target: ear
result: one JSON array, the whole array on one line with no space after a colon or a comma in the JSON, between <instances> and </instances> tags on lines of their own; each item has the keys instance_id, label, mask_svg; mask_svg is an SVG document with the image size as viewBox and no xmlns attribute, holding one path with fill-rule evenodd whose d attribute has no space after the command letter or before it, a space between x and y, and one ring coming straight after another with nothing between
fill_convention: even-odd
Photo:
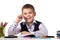
<instances>
[{"instance_id":1,"label":"ear","mask_svg":"<svg viewBox=\"0 0 60 40\"><path fill-rule=\"evenodd\" d=\"M36 16L36 12L34 12L34 18Z\"/></svg>"}]
</instances>

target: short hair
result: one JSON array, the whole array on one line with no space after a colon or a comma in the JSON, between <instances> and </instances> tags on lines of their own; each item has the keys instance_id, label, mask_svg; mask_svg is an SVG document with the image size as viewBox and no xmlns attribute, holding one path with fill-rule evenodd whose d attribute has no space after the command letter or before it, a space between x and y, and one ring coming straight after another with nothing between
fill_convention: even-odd
<instances>
[{"instance_id":1,"label":"short hair","mask_svg":"<svg viewBox=\"0 0 60 40\"><path fill-rule=\"evenodd\" d=\"M23 9L27 8L31 8L34 12L35 10L35 9L33 5L30 4L26 4L22 7L22 12L23 10Z\"/></svg>"}]
</instances>

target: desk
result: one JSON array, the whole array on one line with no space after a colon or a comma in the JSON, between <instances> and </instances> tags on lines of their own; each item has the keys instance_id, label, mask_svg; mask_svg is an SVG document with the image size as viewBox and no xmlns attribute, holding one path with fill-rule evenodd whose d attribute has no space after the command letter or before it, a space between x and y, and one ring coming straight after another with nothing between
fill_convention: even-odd
<instances>
[{"instance_id":1,"label":"desk","mask_svg":"<svg viewBox=\"0 0 60 40\"><path fill-rule=\"evenodd\" d=\"M0 38L0 40L60 40L60 39L54 38L44 38L46 39L38 38Z\"/></svg>"}]
</instances>

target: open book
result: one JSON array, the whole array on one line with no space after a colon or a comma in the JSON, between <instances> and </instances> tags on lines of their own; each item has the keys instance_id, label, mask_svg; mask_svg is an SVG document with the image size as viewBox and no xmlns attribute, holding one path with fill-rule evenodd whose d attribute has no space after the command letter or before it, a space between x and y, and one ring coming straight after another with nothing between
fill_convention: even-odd
<instances>
[{"instance_id":1,"label":"open book","mask_svg":"<svg viewBox=\"0 0 60 40\"><path fill-rule=\"evenodd\" d=\"M20 37L18 36L23 37L35 37L35 35L31 34L27 34L23 35L20 33L16 35L16 36Z\"/></svg>"},{"instance_id":2,"label":"open book","mask_svg":"<svg viewBox=\"0 0 60 40\"><path fill-rule=\"evenodd\" d=\"M20 32L19 34L13 35L5 36L5 38L12 38L23 37L34 37L36 36L32 34L28 34L22 35Z\"/></svg>"}]
</instances>

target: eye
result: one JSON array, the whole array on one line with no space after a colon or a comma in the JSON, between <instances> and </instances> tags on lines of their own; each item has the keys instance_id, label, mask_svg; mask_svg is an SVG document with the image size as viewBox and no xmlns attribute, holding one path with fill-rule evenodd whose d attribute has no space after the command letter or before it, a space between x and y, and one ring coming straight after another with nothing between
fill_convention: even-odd
<instances>
[{"instance_id":1,"label":"eye","mask_svg":"<svg viewBox=\"0 0 60 40\"><path fill-rule=\"evenodd\" d=\"M29 14L32 14L32 12L29 12Z\"/></svg>"},{"instance_id":2,"label":"eye","mask_svg":"<svg viewBox=\"0 0 60 40\"><path fill-rule=\"evenodd\" d=\"M27 13L24 13L24 15L27 15Z\"/></svg>"}]
</instances>

